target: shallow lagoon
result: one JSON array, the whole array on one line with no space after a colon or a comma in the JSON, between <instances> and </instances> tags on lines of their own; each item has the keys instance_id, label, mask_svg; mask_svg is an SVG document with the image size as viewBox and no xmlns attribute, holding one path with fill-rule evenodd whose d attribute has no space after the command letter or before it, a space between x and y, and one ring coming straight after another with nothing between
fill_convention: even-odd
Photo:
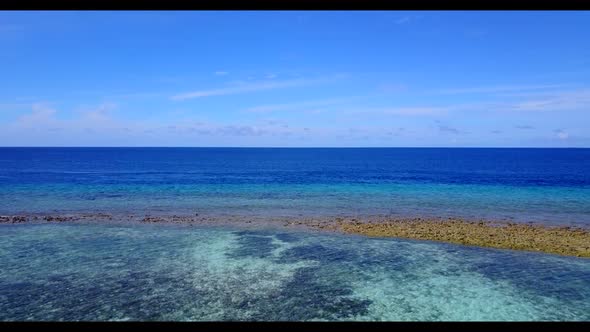
<instances>
[{"instance_id":1,"label":"shallow lagoon","mask_svg":"<svg viewBox=\"0 0 590 332\"><path fill-rule=\"evenodd\" d=\"M0 233L0 320L258 320L424 320L428 321L513 320L590 320L590 260L542 254L459 246L448 244L396 239L374 239L357 236L273 229L256 230L226 227L199 227L160 225L27 224L23 225L1 225Z\"/></svg>"}]
</instances>

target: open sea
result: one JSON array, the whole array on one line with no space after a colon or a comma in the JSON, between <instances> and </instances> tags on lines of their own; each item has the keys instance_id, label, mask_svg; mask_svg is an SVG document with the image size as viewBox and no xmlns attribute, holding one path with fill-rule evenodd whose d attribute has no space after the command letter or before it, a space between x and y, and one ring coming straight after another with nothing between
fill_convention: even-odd
<instances>
[{"instance_id":1,"label":"open sea","mask_svg":"<svg viewBox=\"0 0 590 332\"><path fill-rule=\"evenodd\" d=\"M471 247L425 241L368 238L359 236L276 229L242 229L225 226L66 224L0 224L0 320L426 320L590 320L590 259L536 253ZM590 227L590 149L396 148L0 148L0 215L106 213L114 215L181 214L264 216L369 216L374 215L481 218L495 220Z\"/></svg>"}]
</instances>

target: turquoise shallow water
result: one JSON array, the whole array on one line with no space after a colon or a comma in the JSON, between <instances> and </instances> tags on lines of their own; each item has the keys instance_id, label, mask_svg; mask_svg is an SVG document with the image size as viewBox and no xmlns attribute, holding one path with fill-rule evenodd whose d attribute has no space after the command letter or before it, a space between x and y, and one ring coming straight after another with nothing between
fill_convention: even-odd
<instances>
[{"instance_id":1,"label":"turquoise shallow water","mask_svg":"<svg viewBox=\"0 0 590 332\"><path fill-rule=\"evenodd\" d=\"M224 227L198 227L163 225L126 225L31 224L27 225L0 225L0 320L343 320L423 320L427 321L518 320L590 320L590 260L542 254L478 248L410 240L378 239L332 234L261 229L252 230Z\"/></svg>"},{"instance_id":2,"label":"turquoise shallow water","mask_svg":"<svg viewBox=\"0 0 590 332\"><path fill-rule=\"evenodd\" d=\"M304 184L292 185L270 184L232 184L122 185L56 184L48 185L25 185L11 185L8 190L0 192L0 214L39 213L63 213L96 212L144 214L155 213L193 214L197 212L202 214L273 215L367 215L382 214L406 216L456 216L472 218L507 219L517 221L529 221L549 224L590 226L590 189L563 187L512 187L497 185L418 184Z\"/></svg>"}]
</instances>

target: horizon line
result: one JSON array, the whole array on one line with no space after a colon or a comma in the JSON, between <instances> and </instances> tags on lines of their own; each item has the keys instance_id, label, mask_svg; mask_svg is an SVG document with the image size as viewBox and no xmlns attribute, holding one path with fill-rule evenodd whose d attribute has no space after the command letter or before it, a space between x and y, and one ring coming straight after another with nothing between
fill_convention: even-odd
<instances>
[{"instance_id":1,"label":"horizon line","mask_svg":"<svg viewBox=\"0 0 590 332\"><path fill-rule=\"evenodd\" d=\"M431 149L435 148L442 149L589 149L590 147L557 147L553 146L543 147L518 146L514 147L498 146L487 147L453 146L419 146L415 147L409 146L387 146L383 147L377 146L345 146L341 147L335 146L318 146L314 147L296 146L292 147L284 146L0 146L0 148L218 148L241 149L360 149L413 149Z\"/></svg>"}]
</instances>

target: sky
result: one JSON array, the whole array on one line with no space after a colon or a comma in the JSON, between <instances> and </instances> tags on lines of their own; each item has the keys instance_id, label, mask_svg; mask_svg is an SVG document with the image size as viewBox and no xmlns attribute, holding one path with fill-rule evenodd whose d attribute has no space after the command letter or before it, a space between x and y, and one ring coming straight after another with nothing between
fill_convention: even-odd
<instances>
[{"instance_id":1,"label":"sky","mask_svg":"<svg viewBox=\"0 0 590 332\"><path fill-rule=\"evenodd\" d=\"M46 11L1 11L0 22L0 146L198 146L271 147L590 147L590 11L159 11Z\"/></svg>"}]
</instances>

